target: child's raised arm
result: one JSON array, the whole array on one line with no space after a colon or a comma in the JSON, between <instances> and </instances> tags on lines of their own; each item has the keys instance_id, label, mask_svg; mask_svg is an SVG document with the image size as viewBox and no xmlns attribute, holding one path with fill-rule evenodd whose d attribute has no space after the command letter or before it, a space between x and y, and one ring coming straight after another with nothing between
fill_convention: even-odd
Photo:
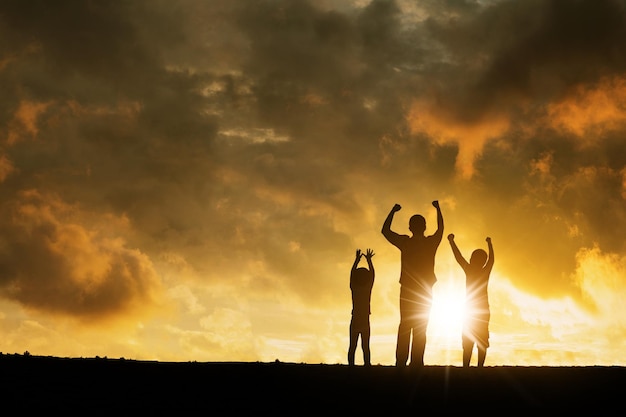
<instances>
[{"instance_id":1,"label":"child's raised arm","mask_svg":"<svg viewBox=\"0 0 626 417\"><path fill-rule=\"evenodd\" d=\"M485 268L489 268L489 272L493 266L495 260L494 255L494 251L491 239L492 238L488 237L487 236L486 241L488 245L488 259Z\"/></svg>"},{"instance_id":2,"label":"child's raised arm","mask_svg":"<svg viewBox=\"0 0 626 417\"><path fill-rule=\"evenodd\" d=\"M454 256L456 260L461 266L464 269L469 265L467 261L465 260L457 246L454 240L454 234L449 234L448 236L448 240L451 246Z\"/></svg>"},{"instance_id":3,"label":"child's raised arm","mask_svg":"<svg viewBox=\"0 0 626 417\"><path fill-rule=\"evenodd\" d=\"M360 249L357 249L356 252L356 256L351 270L352 270L353 273L356 269L360 260L362 253Z\"/></svg>"},{"instance_id":4,"label":"child's raised arm","mask_svg":"<svg viewBox=\"0 0 626 417\"><path fill-rule=\"evenodd\" d=\"M372 260L372 258L374 255L374 254L373 250L368 248L366 251L365 257L367 261L370 272L372 276L372 280L375 276L375 272Z\"/></svg>"}]
</instances>

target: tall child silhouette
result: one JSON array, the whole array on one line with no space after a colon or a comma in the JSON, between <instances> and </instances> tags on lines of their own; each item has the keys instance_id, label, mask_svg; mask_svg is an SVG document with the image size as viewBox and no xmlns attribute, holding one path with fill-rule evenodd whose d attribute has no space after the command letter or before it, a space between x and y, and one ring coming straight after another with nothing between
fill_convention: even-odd
<instances>
[{"instance_id":1,"label":"tall child silhouette","mask_svg":"<svg viewBox=\"0 0 626 417\"><path fill-rule=\"evenodd\" d=\"M391 224L395 213L401 209L401 205L395 204L389 213L382 227L382 233L389 242L398 248L401 252L400 297L400 322L398 330L396 353L396 366L401 367L406 366L410 351L410 366L417 368L424 366L424 355L426 343L426 335L432 301L432 288L437 279L434 271L435 255L442 238L444 226L443 218L438 201L433 201L432 205L437 209L437 230L433 235L425 236L426 224L425 218L418 214L412 216L409 221L409 226L412 236L398 234L391 230Z\"/></svg>"},{"instance_id":2,"label":"tall child silhouette","mask_svg":"<svg viewBox=\"0 0 626 417\"><path fill-rule=\"evenodd\" d=\"M462 336L463 358L463 367L469 367L474 346L477 346L477 366L483 368L489 343L489 332L490 310L488 298L488 283L494 263L494 253L491 238L486 238L489 254L482 249L473 250L469 263L463 257L454 240L454 234L449 234L448 238L455 258L466 274L466 293L465 318Z\"/></svg>"},{"instance_id":3,"label":"tall child silhouette","mask_svg":"<svg viewBox=\"0 0 626 417\"><path fill-rule=\"evenodd\" d=\"M364 256L359 248L356 252L356 257L351 270L350 279L350 285L352 296L352 316L350 324L350 338L348 354L348 362L352 367L355 363L355 355L358 339L360 334L362 347L364 366L371 366L370 353L370 308L371 294L375 278L375 272L372 260L374 252L368 248ZM367 259L368 268L362 267L358 267L359 262L362 255Z\"/></svg>"}]
</instances>

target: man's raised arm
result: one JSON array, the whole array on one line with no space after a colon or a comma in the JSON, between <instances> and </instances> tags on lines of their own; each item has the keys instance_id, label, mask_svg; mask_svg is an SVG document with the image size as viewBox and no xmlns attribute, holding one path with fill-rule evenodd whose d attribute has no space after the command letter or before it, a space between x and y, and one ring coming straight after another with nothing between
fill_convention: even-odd
<instances>
[{"instance_id":1,"label":"man's raised arm","mask_svg":"<svg viewBox=\"0 0 626 417\"><path fill-rule=\"evenodd\" d=\"M438 200L432 201L432 205L436 208L437 212L437 229L435 233L433 234L438 237L439 242L442 239L444 230L444 222L442 214Z\"/></svg>"},{"instance_id":2,"label":"man's raised arm","mask_svg":"<svg viewBox=\"0 0 626 417\"><path fill-rule=\"evenodd\" d=\"M390 242L395 245L396 239L399 235L391 230L391 224L393 220L394 214L402 208L399 204L395 204L390 211L386 219L385 220L381 231L383 235Z\"/></svg>"}]
</instances>

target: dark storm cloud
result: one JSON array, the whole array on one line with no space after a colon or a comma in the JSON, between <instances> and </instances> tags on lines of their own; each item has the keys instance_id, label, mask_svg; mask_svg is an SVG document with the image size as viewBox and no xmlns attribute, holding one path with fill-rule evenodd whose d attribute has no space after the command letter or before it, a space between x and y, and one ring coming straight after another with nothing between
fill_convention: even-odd
<instances>
[{"instance_id":1,"label":"dark storm cloud","mask_svg":"<svg viewBox=\"0 0 626 417\"><path fill-rule=\"evenodd\" d=\"M481 200L489 200L491 195L508 202L492 220L501 231L507 231L510 248L504 248L506 261L500 268L512 277L532 265L533 272L523 279L533 287L543 287L547 295L568 287L575 264L575 254L578 249L600 243L605 251L623 252L624 244L619 232L624 226L623 205L623 169L626 163L623 152L616 150L615 131L623 132L624 126L619 108L623 105L620 83L605 81L623 78L626 61L626 15L623 1L502 1L461 15L433 14L425 23L432 37L447 53L445 71L430 74L434 78L430 111L439 124L433 132L446 132L446 128L457 127L452 133L461 133L452 140L462 146L476 140L480 146L469 147L476 152L474 181L485 184ZM564 114L570 114L585 102L594 103L585 107L586 118L567 120L579 124L594 123L593 113L609 114L598 117L607 128L581 129L575 134L559 127L554 113L549 113L550 106L564 104ZM473 128L499 119L507 121L508 126L493 137L475 135ZM536 175L535 167L548 154L549 160L542 175ZM550 284L540 284L545 277L550 277ZM551 253L549 261L539 254Z\"/></svg>"},{"instance_id":2,"label":"dark storm cloud","mask_svg":"<svg viewBox=\"0 0 626 417\"><path fill-rule=\"evenodd\" d=\"M4 200L19 204L21 191L34 189L60 196L61 201L80 202L82 211L91 214L128 216L138 230L139 241L130 244L140 246L144 235L157 236L167 230L186 226L180 220L179 207L163 204L163 198L177 198L179 184L191 181L193 190L199 188L190 176L194 166L201 166L202 173L212 165L207 157L216 129L215 121L202 113L203 101L198 77L187 72L168 70L164 52L183 41L182 24L176 8L160 9L156 2L59 2L9 2L0 5L3 67L0 73L5 90L2 101L3 152L14 168L7 176L1 192ZM20 239L20 226L11 223L12 217L4 217L3 293L30 307L80 316L110 315L124 311L137 302L148 303L159 284L149 256L134 249L111 247L97 239L93 243L94 260L99 256L110 259L107 271L95 271L97 284L79 278L81 270L72 266L73 248L67 248L67 253L55 253L44 242L55 237L62 232L52 230L51 236L36 234ZM86 216L73 225L60 218L56 230L83 228L87 235L92 228L93 216ZM182 206L196 198L191 193L178 200ZM155 214L155 207L176 212ZM29 255L36 258L36 263L29 264Z\"/></svg>"},{"instance_id":3,"label":"dark storm cloud","mask_svg":"<svg viewBox=\"0 0 626 417\"><path fill-rule=\"evenodd\" d=\"M7 68L9 76L16 76L20 86L39 99L77 98L81 103L93 101L101 103L105 100L116 100L116 94L141 94L150 85L161 77L163 72L160 49L173 47L182 40L181 28L175 23L178 14L175 7L170 8L167 16L159 12L157 7L151 7L152 2L122 2L118 3L69 1L53 3L42 1L25 2L11 1L3 2L0 17L3 23L4 55L31 55L31 60L22 62L28 65ZM25 67L32 67L28 72Z\"/></svg>"},{"instance_id":4,"label":"dark storm cloud","mask_svg":"<svg viewBox=\"0 0 626 417\"><path fill-rule=\"evenodd\" d=\"M263 222L257 232L245 235L257 241L271 270L284 271L289 259L302 259L299 282L292 272L283 276L309 298L326 293L323 282L337 280L323 271L324 266L343 262L344 253L352 253L350 231L339 229L325 217L362 218L365 208L354 192L365 186L373 192L389 193L384 183L400 178L424 177L429 169L435 167L444 178L449 175L453 162L450 158L443 159L447 164L438 164L424 154L440 156L439 147L430 147L425 139L412 140L404 126L405 113L413 95L422 88L419 75L414 71L425 61L427 49L412 28L403 27L401 10L395 2L375 1L360 9L344 12L317 7L315 2L296 1L292 2L256 2L241 8L235 20L248 41L240 73L232 82L250 85L245 95L238 97L241 111L249 111L250 117L245 123L257 122L256 127L272 127L277 133L288 137L290 141L269 146L255 145L242 149L233 144L233 152L220 154L228 159L230 167L246 178L244 189L272 189L262 196L238 196L240 210L280 212L282 221ZM332 250L322 256L314 242L325 240ZM287 244L292 241L301 245L301 253L290 253ZM357 230L381 227L354 220ZM398 164L384 165L381 149L385 155L392 155ZM318 292L311 293L307 286L313 279L320 283ZM234 225L240 229L249 222L249 216L242 216ZM288 201L267 199L271 195L285 195ZM430 173L429 178L439 178Z\"/></svg>"},{"instance_id":5,"label":"dark storm cloud","mask_svg":"<svg viewBox=\"0 0 626 417\"><path fill-rule=\"evenodd\" d=\"M467 86L468 102L451 99L453 105L462 106L460 112L465 113L509 111L515 126L536 125L536 118L541 117L547 103L560 101L571 95L572 90L582 85L595 86L612 77L622 77L626 68L626 4L621 1L556 1L501 2L460 24L431 23L435 32L454 51L471 51L483 59ZM601 134L596 147L578 147L576 138L558 131L538 130L531 140L517 141L514 136L505 138L521 151L522 161L530 162L546 151L552 151L554 155L553 174L557 183L570 183L569 178L578 175L578 170L589 168L593 170L604 171L605 167L613 171L606 186L598 184L594 186L610 206L621 200L619 171L624 168L624 157L610 150L616 150L613 133ZM554 196L561 207L567 211L581 213L588 219L598 218L595 209L585 208L585 193L575 184L577 198ZM621 249L620 245L608 244L609 249ZM521 108L532 109L527 113L520 112ZM614 217L620 225L621 219Z\"/></svg>"},{"instance_id":6,"label":"dark storm cloud","mask_svg":"<svg viewBox=\"0 0 626 417\"><path fill-rule=\"evenodd\" d=\"M451 67L449 90L443 92L449 97L445 104L454 106L460 117L475 118L484 112L497 111L500 105L505 112L530 100L535 106L559 98L571 88L582 83L596 82L602 77L622 74L626 63L626 35L624 2L611 0L593 1L584 0L570 1L532 1L503 1L454 18L427 20L426 25L434 38L450 53ZM459 82L463 88L458 92Z\"/></svg>"},{"instance_id":7,"label":"dark storm cloud","mask_svg":"<svg viewBox=\"0 0 626 417\"><path fill-rule=\"evenodd\" d=\"M18 40L7 54L33 46L31 52L22 54L3 71L3 79L11 79L13 95L5 96L5 102L13 100L14 109L24 100L50 103L40 120L40 136L53 140L57 147L67 151L63 160L58 160L51 154L40 162L47 164L78 165L82 168L89 167L91 174L89 182L105 196L111 195L117 200L117 192L108 193L112 189L130 187L128 179L132 178L137 185L154 180L168 181L190 165L189 156L207 152L216 130L214 120L201 114L203 101L199 91L199 78L184 71L167 71L162 52L174 47L183 40L180 17L175 7L162 11L157 3L62 2L53 5L46 2L3 2L2 18L5 22L6 38ZM61 177L57 180L64 183L69 178ZM125 204L114 199L113 204Z\"/></svg>"}]
</instances>

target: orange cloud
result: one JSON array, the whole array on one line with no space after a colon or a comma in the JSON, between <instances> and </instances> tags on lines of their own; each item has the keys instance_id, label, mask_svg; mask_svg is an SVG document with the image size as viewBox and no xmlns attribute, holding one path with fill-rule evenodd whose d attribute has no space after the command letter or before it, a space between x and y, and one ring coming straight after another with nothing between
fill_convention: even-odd
<instances>
[{"instance_id":1,"label":"orange cloud","mask_svg":"<svg viewBox=\"0 0 626 417\"><path fill-rule=\"evenodd\" d=\"M470 122L462 121L447 111L441 108L439 104L427 99L422 99L413 101L407 117L411 133L423 133L430 137L437 144L457 143L459 149L456 161L456 168L460 178L469 179L473 176L475 160L481 155L485 143L504 134L510 128L510 119L504 115L494 115Z\"/></svg>"},{"instance_id":2,"label":"orange cloud","mask_svg":"<svg viewBox=\"0 0 626 417\"><path fill-rule=\"evenodd\" d=\"M626 121L626 78L605 78L596 85L592 86L579 86L570 96L559 102L549 105L547 111L547 124L556 129L577 135L583 140L584 144L591 145L597 138L599 134L623 127Z\"/></svg>"},{"instance_id":3,"label":"orange cloud","mask_svg":"<svg viewBox=\"0 0 626 417\"><path fill-rule=\"evenodd\" d=\"M161 282L149 257L137 249L129 248L123 238L115 235L123 232L125 220L107 216L102 220L92 219L78 207L67 204L57 197L33 190L21 193L20 200L6 206L0 228L2 235L0 242L0 288L5 296L20 303L27 308L89 320L108 318L135 312L143 312L158 304L162 291ZM107 224L98 226L98 222Z\"/></svg>"},{"instance_id":4,"label":"orange cloud","mask_svg":"<svg viewBox=\"0 0 626 417\"><path fill-rule=\"evenodd\" d=\"M10 173L14 171L14 167L12 162L4 155L0 155L0 182L3 182L7 177Z\"/></svg>"},{"instance_id":5,"label":"orange cloud","mask_svg":"<svg viewBox=\"0 0 626 417\"><path fill-rule=\"evenodd\" d=\"M48 108L51 103L35 102L24 100L20 102L20 103L15 113L7 139L7 143L11 145L15 143L25 135L29 135L31 138L37 136L39 130L38 125L39 116Z\"/></svg>"}]
</instances>

